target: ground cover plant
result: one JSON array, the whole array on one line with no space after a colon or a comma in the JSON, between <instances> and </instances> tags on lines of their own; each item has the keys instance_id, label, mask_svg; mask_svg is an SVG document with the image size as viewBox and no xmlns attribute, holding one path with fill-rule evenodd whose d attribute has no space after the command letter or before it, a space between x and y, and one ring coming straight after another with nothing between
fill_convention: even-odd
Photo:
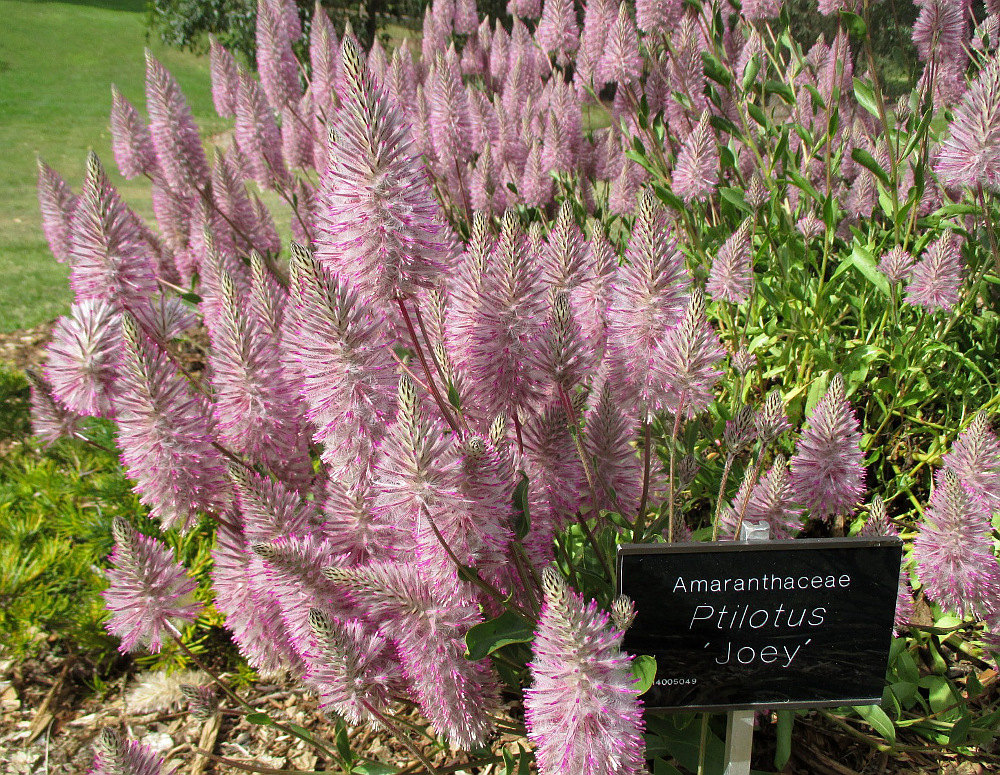
<instances>
[{"instance_id":1,"label":"ground cover plant","mask_svg":"<svg viewBox=\"0 0 1000 775\"><path fill-rule=\"evenodd\" d=\"M780 4L726 4L511 2L509 29L463 2L432 4L419 46L364 51L317 9L306 40L292 4L261 0L256 18L258 78L213 41L211 90L219 115L234 119L233 144L206 152L178 83L152 53L146 59L146 114L117 92L110 113L115 164L126 178L150 180L155 226L131 212L95 153L77 190L43 163L38 193L52 254L69 265L75 305L55 326L44 369L31 379L36 436L87 438L90 418L113 421L124 468L151 517L167 535L189 532L206 517L215 524L211 601L246 659L260 674L292 674L344 725L370 724L396 736L415 759L408 771L627 773L718 769L718 729L707 719L643 714L640 696L656 668L620 650L635 610L615 594L613 552L620 541L732 540L744 522L767 522L774 537L901 533L908 548L898 594L896 642L883 706L820 714L877 751L896 757L933 749L988 761L998 722L994 680L1000 605L997 523L1000 500L1000 446L990 420L997 403L997 128L1000 121L996 17L925 0L912 32L923 67L904 96L891 105L873 68L865 10L822 3L838 33L803 50ZM196 580L149 525L118 515L107 588L108 628L125 651L160 650L205 608ZM163 762L111 729L98 740L95 772L157 772ZM338 738L315 742L327 766L355 772L401 771ZM228 709L309 740L309 731L256 711L223 684ZM270 190L291 212L292 242L284 244L258 190ZM775 767L788 764L796 714L779 712ZM201 348L207 367L194 372L182 354ZM960 652L969 669L956 675L942 653Z\"/></svg>"}]
</instances>

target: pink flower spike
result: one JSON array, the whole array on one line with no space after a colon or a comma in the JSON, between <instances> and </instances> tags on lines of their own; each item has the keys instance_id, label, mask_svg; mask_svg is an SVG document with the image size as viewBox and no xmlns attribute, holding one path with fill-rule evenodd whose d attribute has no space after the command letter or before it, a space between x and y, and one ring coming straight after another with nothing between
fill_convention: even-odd
<instances>
[{"instance_id":1,"label":"pink flower spike","mask_svg":"<svg viewBox=\"0 0 1000 775\"><path fill-rule=\"evenodd\" d=\"M200 137L189 106L176 80L147 48L146 53L146 93L151 135L159 166L168 185L178 195L196 191L205 187L209 176L209 168Z\"/></svg>"},{"instance_id":2,"label":"pink flower spike","mask_svg":"<svg viewBox=\"0 0 1000 775\"><path fill-rule=\"evenodd\" d=\"M643 728L642 707L629 666L632 657L620 651L622 633L609 625L608 616L599 610L593 601L587 606L553 568L546 568L543 574L544 603L537 626L533 648L534 658L530 664L533 684L525 693L525 710L529 737L536 746L539 775L562 775L566 773L587 773L591 775L639 775L643 770Z\"/></svg>"},{"instance_id":3,"label":"pink flower spike","mask_svg":"<svg viewBox=\"0 0 1000 775\"><path fill-rule=\"evenodd\" d=\"M624 86L638 81L642 74L643 62L640 54L637 33L628 9L628 4L623 2L619 7L618 15L609 33L604 53L597 65L597 78L604 83L616 82Z\"/></svg>"},{"instance_id":4,"label":"pink flower spike","mask_svg":"<svg viewBox=\"0 0 1000 775\"><path fill-rule=\"evenodd\" d=\"M1000 441L992 430L986 412L978 412L966 428L961 432L949 452L945 454L942 461L945 468L955 473L972 495L982 501L989 513L1000 513Z\"/></svg>"},{"instance_id":5,"label":"pink flower spike","mask_svg":"<svg viewBox=\"0 0 1000 775\"><path fill-rule=\"evenodd\" d=\"M238 65L231 53L220 44L214 35L210 35L210 63L213 101L216 111L220 117L233 117L235 113L235 108L239 85L239 70Z\"/></svg>"},{"instance_id":6,"label":"pink flower spike","mask_svg":"<svg viewBox=\"0 0 1000 775\"><path fill-rule=\"evenodd\" d=\"M547 54L555 54L558 63L565 66L570 60L570 55L576 51L579 45L579 32L573 0L544 0L541 16L534 35L541 50Z\"/></svg>"},{"instance_id":7,"label":"pink flower spike","mask_svg":"<svg viewBox=\"0 0 1000 775\"><path fill-rule=\"evenodd\" d=\"M123 463L143 503L151 507L151 516L160 519L165 529L176 525L185 530L196 517L197 510L221 513L229 503L230 489L221 455L212 445L210 410L206 398L190 394L186 382L165 352L144 333L135 317L125 312L121 318L124 344L117 385L116 418Z\"/></svg>"},{"instance_id":8,"label":"pink flower spike","mask_svg":"<svg viewBox=\"0 0 1000 775\"><path fill-rule=\"evenodd\" d=\"M949 127L949 135L941 144L935 170L942 184L949 188L975 188L982 186L995 192L1000 192L1000 60L995 53L993 58L986 64L966 91L959 106L954 110L953 119Z\"/></svg>"},{"instance_id":9,"label":"pink flower spike","mask_svg":"<svg viewBox=\"0 0 1000 775\"><path fill-rule=\"evenodd\" d=\"M928 246L924 255L912 269L906 288L905 304L923 307L930 312L951 310L960 301L960 291L963 278L963 267L958 238L947 232Z\"/></svg>"},{"instance_id":10,"label":"pink flower spike","mask_svg":"<svg viewBox=\"0 0 1000 775\"><path fill-rule=\"evenodd\" d=\"M112 85L112 107L110 119L113 150L116 162L123 176L128 180L145 174L154 175L157 169L156 156L149 130L136 109L122 94L116 86Z\"/></svg>"},{"instance_id":11,"label":"pink flower spike","mask_svg":"<svg viewBox=\"0 0 1000 775\"><path fill-rule=\"evenodd\" d=\"M71 251L72 265L70 282L78 300L107 300L117 309L147 301L157 290L148 243L142 237L137 218L126 206L116 189L112 186L98 157L91 151L87 159L87 172L82 193L75 209L71 227Z\"/></svg>"},{"instance_id":12,"label":"pink flower spike","mask_svg":"<svg viewBox=\"0 0 1000 775\"><path fill-rule=\"evenodd\" d=\"M70 262L71 238L71 221L78 200L62 177L40 159L38 159L38 196L44 233L54 258L61 263Z\"/></svg>"},{"instance_id":13,"label":"pink flower spike","mask_svg":"<svg viewBox=\"0 0 1000 775\"><path fill-rule=\"evenodd\" d=\"M257 63L263 89L272 108L278 110L290 105L295 106L301 98L302 90L299 82L297 62L291 46L293 41L289 36L285 11L280 0L258 0L256 22ZM292 12L298 14L293 3Z\"/></svg>"},{"instance_id":14,"label":"pink flower spike","mask_svg":"<svg viewBox=\"0 0 1000 775\"><path fill-rule=\"evenodd\" d=\"M842 376L838 374L833 377L825 395L815 407L808 420L808 426L801 434L793 457L790 462L792 488L796 501L807 507L815 518L837 514L849 514L857 505L864 490L865 471L860 447L861 435L857 420L847 400Z\"/></svg>"},{"instance_id":15,"label":"pink flower spike","mask_svg":"<svg viewBox=\"0 0 1000 775\"><path fill-rule=\"evenodd\" d=\"M165 636L181 622L194 620L203 606L192 598L197 584L174 559L170 550L154 539L138 533L123 517L116 517L112 526L116 545L111 560L113 567L107 571L109 586L103 595L111 615L106 625L109 632L122 640L120 649L123 653L134 651L142 644L153 652L159 652Z\"/></svg>"},{"instance_id":16,"label":"pink flower spike","mask_svg":"<svg viewBox=\"0 0 1000 775\"><path fill-rule=\"evenodd\" d=\"M705 411L714 399L714 386L723 372L718 366L726 355L717 335L707 318L704 297L698 289L691 293L685 314L679 325L670 331L655 352L653 368L663 388L663 394L657 402L673 414L680 414L692 418Z\"/></svg>"},{"instance_id":17,"label":"pink flower spike","mask_svg":"<svg viewBox=\"0 0 1000 775\"><path fill-rule=\"evenodd\" d=\"M107 417L112 415L113 387L115 369L120 347L120 323L116 312L106 301L87 300L73 305L69 315L59 318L53 330L52 340L46 350L45 374L56 397L74 413L85 416Z\"/></svg>"},{"instance_id":18,"label":"pink flower spike","mask_svg":"<svg viewBox=\"0 0 1000 775\"><path fill-rule=\"evenodd\" d=\"M990 534L990 517L983 504L972 495L952 471L946 469L936 477L936 485L927 508L921 530L914 542L913 554L918 576L928 596L947 610L957 613L962 618L988 618L997 614L1000 600L1000 566L993 552L993 544Z\"/></svg>"},{"instance_id":19,"label":"pink flower spike","mask_svg":"<svg viewBox=\"0 0 1000 775\"><path fill-rule=\"evenodd\" d=\"M687 203L707 197L714 191L718 178L719 154L715 136L709 122L709 114L706 109L691 133L685 140L677 159L677 163L673 173L673 191Z\"/></svg>"},{"instance_id":20,"label":"pink flower spike","mask_svg":"<svg viewBox=\"0 0 1000 775\"><path fill-rule=\"evenodd\" d=\"M29 380L32 430L34 436L47 447L62 437L75 437L80 435L77 423L80 418L56 400L49 385L42 376L28 369L26 373Z\"/></svg>"},{"instance_id":21,"label":"pink flower spike","mask_svg":"<svg viewBox=\"0 0 1000 775\"><path fill-rule=\"evenodd\" d=\"M93 766L87 775L174 775L175 769L164 770L164 760L155 754L150 747L133 740L126 740L118 731L109 727L104 729L94 743L95 755Z\"/></svg>"},{"instance_id":22,"label":"pink flower spike","mask_svg":"<svg viewBox=\"0 0 1000 775\"><path fill-rule=\"evenodd\" d=\"M706 289L713 300L718 301L724 300L734 304L741 304L749 298L753 288L753 248L751 231L752 221L747 218L725 242L719 250L712 265Z\"/></svg>"},{"instance_id":23,"label":"pink flower spike","mask_svg":"<svg viewBox=\"0 0 1000 775\"><path fill-rule=\"evenodd\" d=\"M332 272L349 274L363 293L384 300L412 295L418 287L429 287L452 263L457 251L454 237L431 190L424 165L415 157L408 125L367 71L361 52L348 36L341 47L345 79L344 105L339 109L327 171L322 181L317 217L317 260Z\"/></svg>"}]
</instances>

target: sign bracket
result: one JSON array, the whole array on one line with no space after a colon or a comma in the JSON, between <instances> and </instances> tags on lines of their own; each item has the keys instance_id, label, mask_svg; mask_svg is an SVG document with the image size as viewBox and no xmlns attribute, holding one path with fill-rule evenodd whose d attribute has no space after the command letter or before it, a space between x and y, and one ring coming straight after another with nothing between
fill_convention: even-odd
<instances>
[{"instance_id":1,"label":"sign bracket","mask_svg":"<svg viewBox=\"0 0 1000 775\"><path fill-rule=\"evenodd\" d=\"M724 775L749 775L755 716L755 710L734 710L727 713L727 725L724 755ZM770 540L770 526L768 522L754 523L744 521L741 527L740 542L760 542Z\"/></svg>"}]
</instances>

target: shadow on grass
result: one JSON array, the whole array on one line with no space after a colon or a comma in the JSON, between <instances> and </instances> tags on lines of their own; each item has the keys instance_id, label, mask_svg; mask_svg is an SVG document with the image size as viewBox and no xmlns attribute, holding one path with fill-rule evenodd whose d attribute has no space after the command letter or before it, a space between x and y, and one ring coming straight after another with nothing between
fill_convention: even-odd
<instances>
[{"instance_id":1,"label":"shadow on grass","mask_svg":"<svg viewBox=\"0 0 1000 775\"><path fill-rule=\"evenodd\" d=\"M138 13L144 13L146 10L146 0L17 0L20 2L31 4L47 4L58 3L62 4L88 6L112 11L116 11Z\"/></svg>"}]
</instances>

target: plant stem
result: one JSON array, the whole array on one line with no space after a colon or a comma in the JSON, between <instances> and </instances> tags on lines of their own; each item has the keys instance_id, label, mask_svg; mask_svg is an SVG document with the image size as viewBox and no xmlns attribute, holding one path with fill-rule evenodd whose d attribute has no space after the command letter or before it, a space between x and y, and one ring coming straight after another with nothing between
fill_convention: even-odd
<instances>
[{"instance_id":1,"label":"plant stem","mask_svg":"<svg viewBox=\"0 0 1000 775\"><path fill-rule=\"evenodd\" d=\"M640 542L643 532L650 482L651 460L651 427L648 415L644 421L644 439L643 464L643 481L640 501L633 531L633 539Z\"/></svg>"},{"instance_id":2,"label":"plant stem","mask_svg":"<svg viewBox=\"0 0 1000 775\"><path fill-rule=\"evenodd\" d=\"M674 536L675 469L676 444L679 431L683 407L683 398L679 403L676 411L671 436L669 466L668 499L668 543L673 543Z\"/></svg>"},{"instance_id":3,"label":"plant stem","mask_svg":"<svg viewBox=\"0 0 1000 775\"><path fill-rule=\"evenodd\" d=\"M460 435L460 430L439 391L409 314L402 298L397 296L396 301L403 317L413 345L427 377L427 383L433 397L438 405L443 417L454 432Z\"/></svg>"}]
</instances>

